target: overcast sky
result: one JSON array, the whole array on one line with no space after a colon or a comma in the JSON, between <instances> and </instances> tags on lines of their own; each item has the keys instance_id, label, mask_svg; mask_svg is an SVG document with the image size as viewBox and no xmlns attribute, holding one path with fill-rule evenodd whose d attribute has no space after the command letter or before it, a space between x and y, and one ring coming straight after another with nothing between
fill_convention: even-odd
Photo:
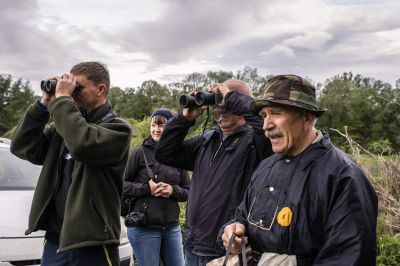
<instances>
[{"instance_id":1,"label":"overcast sky","mask_svg":"<svg viewBox=\"0 0 400 266\"><path fill-rule=\"evenodd\" d=\"M0 72L31 81L33 89L38 92L40 80L51 76L69 72L72 65L81 61L98 60L107 64L111 74L111 84L122 88L139 86L145 80L154 79L163 84L180 80L189 73L222 70L235 72L245 66L257 67L260 75L294 73L321 82L334 75L347 71L373 77L393 84L400 76L400 1L394 0L218 0L211 1L191 0L63 0L0 0Z\"/></svg>"}]
</instances>

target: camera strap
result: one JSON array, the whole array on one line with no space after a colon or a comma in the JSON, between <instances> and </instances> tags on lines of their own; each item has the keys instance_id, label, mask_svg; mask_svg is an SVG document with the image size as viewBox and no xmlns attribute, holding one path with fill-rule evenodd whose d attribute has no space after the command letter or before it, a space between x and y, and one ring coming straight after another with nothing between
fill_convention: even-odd
<instances>
[{"instance_id":1,"label":"camera strap","mask_svg":"<svg viewBox=\"0 0 400 266\"><path fill-rule=\"evenodd\" d=\"M144 157L146 168L150 179L151 179L155 182L156 182L156 178L157 179L152 170L149 166L148 163L146 155L144 149L142 149L142 150Z\"/></svg>"}]
</instances>

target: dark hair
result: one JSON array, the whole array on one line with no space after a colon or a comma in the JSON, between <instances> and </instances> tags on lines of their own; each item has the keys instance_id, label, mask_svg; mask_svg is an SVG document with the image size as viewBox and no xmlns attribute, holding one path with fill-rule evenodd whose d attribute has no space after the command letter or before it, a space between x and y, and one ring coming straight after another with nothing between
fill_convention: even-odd
<instances>
[{"instance_id":1,"label":"dark hair","mask_svg":"<svg viewBox=\"0 0 400 266\"><path fill-rule=\"evenodd\" d=\"M107 89L106 94L107 96L110 85L110 77L108 69L106 65L100 62L95 61L91 61L89 62L82 62L73 66L70 71L73 75L80 75L82 74L86 76L88 80L90 80L95 84L93 85L97 86L100 84L105 84Z\"/></svg>"},{"instance_id":2,"label":"dark hair","mask_svg":"<svg viewBox=\"0 0 400 266\"><path fill-rule=\"evenodd\" d=\"M158 115L156 115L151 118L152 123L154 123L158 125L165 124L166 124L167 120L164 116Z\"/></svg>"}]
</instances>

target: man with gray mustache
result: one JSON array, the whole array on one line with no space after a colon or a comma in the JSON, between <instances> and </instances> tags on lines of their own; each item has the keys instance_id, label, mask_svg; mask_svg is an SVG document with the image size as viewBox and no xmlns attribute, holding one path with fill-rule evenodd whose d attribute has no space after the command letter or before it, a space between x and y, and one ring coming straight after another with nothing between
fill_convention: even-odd
<instances>
[{"instance_id":1,"label":"man with gray mustache","mask_svg":"<svg viewBox=\"0 0 400 266\"><path fill-rule=\"evenodd\" d=\"M317 107L314 86L304 78L294 75L280 75L272 78L267 82L263 99L252 102L251 110L261 116L264 121L263 128L272 145L272 149L276 154L262 161L252 176L248 189L243 200L236 211L236 218L225 225L220 232L219 241L234 254L240 253L242 242L241 236L246 236L253 250L253 260L249 265L277 265L276 261L284 261L286 265L376 265L376 235L377 201L376 193L360 168L349 156L333 145L327 134L315 128L316 120L327 110L322 110ZM220 86L220 91L224 94L226 90Z\"/></svg>"}]
</instances>

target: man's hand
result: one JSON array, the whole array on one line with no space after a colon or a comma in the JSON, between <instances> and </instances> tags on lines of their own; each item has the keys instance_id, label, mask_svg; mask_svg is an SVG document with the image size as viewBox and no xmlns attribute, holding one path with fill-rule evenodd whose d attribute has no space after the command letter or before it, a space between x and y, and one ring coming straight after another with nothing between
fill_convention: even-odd
<instances>
[{"instance_id":1,"label":"man's hand","mask_svg":"<svg viewBox=\"0 0 400 266\"><path fill-rule=\"evenodd\" d=\"M157 183L155 183L151 178L149 182L149 183L151 194L152 195L154 196L155 194Z\"/></svg>"},{"instance_id":2,"label":"man's hand","mask_svg":"<svg viewBox=\"0 0 400 266\"><path fill-rule=\"evenodd\" d=\"M207 106L200 106L202 107L190 108L184 108L182 112L183 117L187 120L189 121L193 121L194 120L198 117L203 113L206 108L207 110ZM196 92L192 92L188 94L194 96L195 96Z\"/></svg>"},{"instance_id":3,"label":"man's hand","mask_svg":"<svg viewBox=\"0 0 400 266\"><path fill-rule=\"evenodd\" d=\"M230 91L227 86L223 83L217 83L212 86L210 90L215 93L215 92L219 91L223 96L225 99L226 94Z\"/></svg>"},{"instance_id":4,"label":"man's hand","mask_svg":"<svg viewBox=\"0 0 400 266\"><path fill-rule=\"evenodd\" d=\"M225 105L225 98L226 94L230 91L227 86L223 83L216 83L218 84L214 84L211 88L210 91L214 93L218 92L218 91L222 94L223 98L221 103L220 104L221 106Z\"/></svg>"},{"instance_id":5,"label":"man's hand","mask_svg":"<svg viewBox=\"0 0 400 266\"><path fill-rule=\"evenodd\" d=\"M72 96L76 86L76 81L73 75L71 74L64 74L60 77L56 77L57 81L56 89L55 94L55 98L57 98L63 96Z\"/></svg>"},{"instance_id":6,"label":"man's hand","mask_svg":"<svg viewBox=\"0 0 400 266\"><path fill-rule=\"evenodd\" d=\"M42 104L47 107L50 102L55 99L55 95L53 94L51 94L45 91L43 91L41 101L40 99L41 104Z\"/></svg>"},{"instance_id":7,"label":"man's hand","mask_svg":"<svg viewBox=\"0 0 400 266\"><path fill-rule=\"evenodd\" d=\"M242 224L236 222L236 223L231 224L227 225L224 229L224 232L222 236L223 244L226 249L228 248L228 244L232 234L236 235L233 241L231 249L231 253L234 254L239 254L241 251L242 241L240 237L245 235L245 226Z\"/></svg>"},{"instance_id":8,"label":"man's hand","mask_svg":"<svg viewBox=\"0 0 400 266\"><path fill-rule=\"evenodd\" d=\"M156 184L156 188L154 194L155 197L162 197L169 198L173 191L173 190L172 186L166 183L160 182Z\"/></svg>"}]
</instances>

